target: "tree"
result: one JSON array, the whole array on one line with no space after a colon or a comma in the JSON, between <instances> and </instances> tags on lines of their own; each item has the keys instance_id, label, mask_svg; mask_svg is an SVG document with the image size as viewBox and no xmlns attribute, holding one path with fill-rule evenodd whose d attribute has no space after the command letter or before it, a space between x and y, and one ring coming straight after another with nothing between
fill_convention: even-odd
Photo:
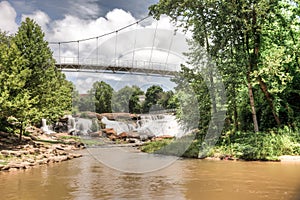
<instances>
[{"instance_id":1,"label":"tree","mask_svg":"<svg viewBox=\"0 0 300 200\"><path fill-rule=\"evenodd\" d=\"M257 103L255 103L255 97L259 97L256 87L258 86L264 95L264 101L268 102L269 107L272 113L274 121L279 125L281 124L278 109L275 105L277 100L278 96L272 93L270 83L263 77L268 74L266 66L261 64L266 60L266 56L271 43L265 43L269 38L272 44L276 40L283 41L270 36L271 29L270 24L275 27L279 27L281 31L276 33L279 37L288 34L290 38L289 40L283 40L292 42L293 48L285 48L290 45L284 44L284 50L281 55L294 55L295 63L299 65L298 56L299 43L295 37L299 32L299 5L294 1L267 0L255 1L246 0L238 1L229 1L187 0L165 1L161 0L159 3L150 7L150 13L158 18L163 14L170 16L173 21L180 22L180 26L193 32L193 38L200 46L204 47L211 58L215 60L220 71L224 74L229 71L232 79L238 75L239 79L236 81L225 80L227 88L234 92L230 97L230 103L235 104L237 96L234 88L236 84L240 84L240 80L245 80L248 92L249 103L249 108L251 109L254 131L258 132L259 126L256 111ZM227 68L228 64L236 69L230 72ZM232 112L237 114L236 105ZM293 13L288 17L282 14ZM291 31L283 31L288 27ZM279 59L278 64L283 64ZM243 84L237 86L243 88ZM288 49L293 51L286 51Z\"/></svg>"},{"instance_id":2,"label":"tree","mask_svg":"<svg viewBox=\"0 0 300 200\"><path fill-rule=\"evenodd\" d=\"M177 99L177 107L176 112L177 116L182 124L188 129L194 129L199 128L204 134L208 129L209 124L211 117L211 112L212 106L208 88L202 74L194 70L188 68L183 66L178 76L176 76L173 80L177 85L175 88L175 95Z\"/></svg>"},{"instance_id":3,"label":"tree","mask_svg":"<svg viewBox=\"0 0 300 200\"><path fill-rule=\"evenodd\" d=\"M20 141L25 128L29 125L38 125L42 117L53 121L62 116L66 112L70 112L72 108L72 92L73 88L71 83L67 81L65 75L55 68L55 62L48 44L44 39L44 34L39 26L33 21L28 18L22 22L15 36L9 37L2 33L0 35L0 82L0 113L1 123L6 128L11 124L16 131L17 129L20 135Z\"/></svg>"},{"instance_id":4,"label":"tree","mask_svg":"<svg viewBox=\"0 0 300 200\"><path fill-rule=\"evenodd\" d=\"M159 98L158 102L156 102L164 108L167 109L175 109L176 107L176 102L175 104L176 100L174 98L173 100L174 94L174 92L170 90L171 91L161 92L158 94Z\"/></svg>"},{"instance_id":5,"label":"tree","mask_svg":"<svg viewBox=\"0 0 300 200\"><path fill-rule=\"evenodd\" d=\"M139 95L141 95L144 93L138 86L134 86L130 87L129 86L125 86L125 87L114 93L113 97L112 98L112 102L113 112L123 112L136 113L140 113L141 111L141 106L139 100Z\"/></svg>"},{"instance_id":6,"label":"tree","mask_svg":"<svg viewBox=\"0 0 300 200\"><path fill-rule=\"evenodd\" d=\"M51 49L48 46L48 42L44 38L44 34L41 29L41 27L32 20L27 17L21 24L16 34L12 39L20 52L21 57L27 60L26 64L21 67L30 70L30 74L26 79L24 87L29 93L32 99L36 99L35 103L32 105L37 111L35 115L31 120L35 122L39 122L41 118L46 118L50 120L55 120L67 111L71 112L72 106L72 92L73 88L71 83L67 81L65 75L55 67L55 61L53 58Z\"/></svg>"},{"instance_id":7,"label":"tree","mask_svg":"<svg viewBox=\"0 0 300 200\"><path fill-rule=\"evenodd\" d=\"M21 139L24 129L30 122L36 110L31 106L36 102L36 99L31 98L30 93L25 87L26 81L31 74L31 70L23 67L28 61L22 57L17 47L9 38L5 36L5 34L1 33L0 50L0 92L0 117L2 122L7 126L7 123L11 124L19 130L20 138Z\"/></svg>"},{"instance_id":8,"label":"tree","mask_svg":"<svg viewBox=\"0 0 300 200\"><path fill-rule=\"evenodd\" d=\"M137 86L132 86L133 92L131 96L130 95L129 104L129 112L132 113L141 113L142 109L142 106L140 100L140 95L144 95L144 92Z\"/></svg>"},{"instance_id":9,"label":"tree","mask_svg":"<svg viewBox=\"0 0 300 200\"><path fill-rule=\"evenodd\" d=\"M100 113L111 113L112 111L112 106L111 104L113 92L113 88L108 84L103 81L98 81L94 83L92 88L88 91L89 95L93 96L94 97L95 111L95 112Z\"/></svg>"},{"instance_id":10,"label":"tree","mask_svg":"<svg viewBox=\"0 0 300 200\"><path fill-rule=\"evenodd\" d=\"M160 97L160 95L163 91L163 89L159 86L157 85L153 85L147 89L145 96L145 101L143 105L143 112L148 113L152 107L152 109L155 109L156 106L158 106L158 102Z\"/></svg>"}]
</instances>

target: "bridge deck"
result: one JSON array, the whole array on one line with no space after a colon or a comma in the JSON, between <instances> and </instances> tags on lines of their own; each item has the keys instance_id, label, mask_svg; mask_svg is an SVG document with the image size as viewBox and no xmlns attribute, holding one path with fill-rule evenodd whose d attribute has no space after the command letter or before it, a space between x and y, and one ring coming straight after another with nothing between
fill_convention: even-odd
<instances>
[{"instance_id":1,"label":"bridge deck","mask_svg":"<svg viewBox=\"0 0 300 200\"><path fill-rule=\"evenodd\" d=\"M156 74L166 76L174 76L179 72L175 69L171 70L166 67L161 67L161 66L149 68L141 68L137 67L121 66L101 65L89 64L70 64L66 63L58 64L57 62L56 67L59 68L64 71L76 71L89 72L93 72L110 71L114 73L122 72L135 73L152 74Z\"/></svg>"}]
</instances>

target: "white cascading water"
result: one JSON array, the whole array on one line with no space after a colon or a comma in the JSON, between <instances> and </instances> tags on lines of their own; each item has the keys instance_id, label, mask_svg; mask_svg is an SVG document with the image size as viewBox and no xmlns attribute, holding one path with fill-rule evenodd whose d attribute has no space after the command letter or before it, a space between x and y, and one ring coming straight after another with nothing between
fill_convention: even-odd
<instances>
[{"instance_id":1,"label":"white cascading water","mask_svg":"<svg viewBox=\"0 0 300 200\"><path fill-rule=\"evenodd\" d=\"M150 134L153 135L157 136L168 135L177 137L181 137L183 135L183 131L181 127L178 123L174 115L161 114L161 115L150 114L148 115L141 115L141 120L137 121L137 125L135 128L132 123L128 123L108 120L106 117L103 117L102 121L105 125L106 123L106 128L112 128L119 134L123 132L137 131L137 132L142 134L144 133L148 135Z\"/></svg>"},{"instance_id":2,"label":"white cascading water","mask_svg":"<svg viewBox=\"0 0 300 200\"><path fill-rule=\"evenodd\" d=\"M123 122L115 121L108 120L106 117L103 117L101 121L103 123L106 125L106 128L113 128L117 133L118 134L119 134L123 132L129 132L135 130L135 128L133 124Z\"/></svg>"},{"instance_id":3,"label":"white cascading water","mask_svg":"<svg viewBox=\"0 0 300 200\"><path fill-rule=\"evenodd\" d=\"M181 127L178 123L175 117L176 116L164 114L158 115L153 115L149 114L151 115L143 115L141 116L142 126L138 128L138 131L148 130L156 136L168 135L177 137L181 137L183 135L183 131Z\"/></svg>"},{"instance_id":4,"label":"white cascading water","mask_svg":"<svg viewBox=\"0 0 300 200\"><path fill-rule=\"evenodd\" d=\"M47 127L46 119L42 119L42 125L41 130L44 131L42 132L47 134L56 133L54 131L50 130L48 126Z\"/></svg>"}]
</instances>

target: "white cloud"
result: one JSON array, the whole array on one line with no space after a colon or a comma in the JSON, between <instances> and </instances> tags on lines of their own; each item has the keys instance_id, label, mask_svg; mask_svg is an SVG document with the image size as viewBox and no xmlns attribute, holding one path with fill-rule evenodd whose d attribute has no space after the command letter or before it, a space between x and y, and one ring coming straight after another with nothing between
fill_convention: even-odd
<instances>
[{"instance_id":1,"label":"white cloud","mask_svg":"<svg viewBox=\"0 0 300 200\"><path fill-rule=\"evenodd\" d=\"M99 14L101 11L101 10L97 2L97 0L84 0L86 1L78 0L68 0L68 14L70 15L77 16L81 16L81 18L89 19L90 18L96 18Z\"/></svg>"},{"instance_id":2,"label":"white cloud","mask_svg":"<svg viewBox=\"0 0 300 200\"><path fill-rule=\"evenodd\" d=\"M105 17L101 17L95 20L82 19L76 16L66 15L64 19L54 21L51 25L51 30L45 35L49 41L67 41L74 40L74 41L82 39L94 37L114 31L129 24L133 23L137 20L129 13L119 9L115 9L108 13ZM84 41L86 42L80 42L79 46L81 55L83 57L88 57L97 47L97 42L94 38L94 40ZM73 52L73 57L77 57L78 45L75 41L75 43L65 44L61 44L61 55L64 57L66 52ZM99 38L98 43L99 43L113 36L109 36L104 38ZM53 50L57 53L58 46L52 45Z\"/></svg>"},{"instance_id":3,"label":"white cloud","mask_svg":"<svg viewBox=\"0 0 300 200\"><path fill-rule=\"evenodd\" d=\"M15 33L18 27L18 26L15 21L17 15L15 10L11 5L10 3L6 1L2 1L1 3L0 1L0 29L3 31L7 31L11 33Z\"/></svg>"},{"instance_id":4,"label":"white cloud","mask_svg":"<svg viewBox=\"0 0 300 200\"><path fill-rule=\"evenodd\" d=\"M116 39L116 34L86 41L55 44L51 44L50 46L54 52L54 56L61 55L61 61L77 63L78 49L81 58L90 58L94 59L98 56L102 56L111 59L117 57L130 60L134 57L139 60L143 60L150 61L149 58L154 62L169 63L179 63L183 60L174 54L168 54L168 49L176 52L180 52L184 46L184 40L179 36L182 30L179 30L177 36L173 36L174 27L168 17L164 16L157 22L153 20L149 19L145 22L127 28L119 32ZM99 12L100 8L91 6L82 7L76 0L71 9L75 12L69 12L63 19L55 20L51 20L47 13L37 10L28 14L22 15L22 19L29 17L34 19L43 29L46 35L46 39L50 42L77 41L83 39L95 37L115 31L137 21L132 14L121 9L115 9L107 13L105 17L91 18L88 19L80 16L84 12L91 16L96 16L96 12ZM115 84L116 87L124 86L129 83L146 85L150 83L152 79L148 80L143 76L134 77L105 73L106 74L81 73L77 77L76 73L67 73L68 79L73 81L81 92L85 92L91 87L92 83L98 80L104 80L111 84ZM16 13L14 9L8 2L5 1L0 3L0 27L2 27L1 18L10 25L3 29L12 32L16 30L17 26L15 22L16 17ZM89 5L94 5L94 0L88 0ZM97 51L97 44L101 46ZM157 26L158 30L154 35ZM117 39L117 46L114 45ZM79 12L76 14L76 8ZM3 13L6 13L6 18Z\"/></svg>"},{"instance_id":5,"label":"white cloud","mask_svg":"<svg viewBox=\"0 0 300 200\"><path fill-rule=\"evenodd\" d=\"M162 17L160 21L148 21L146 25L140 24L129 27L119 32L116 39L116 33L98 39L98 55L101 61L108 59L108 63L114 64L113 58L118 57L127 61L133 58L133 51L136 63L144 61L150 61L150 56L152 62L158 62L162 64L166 63L170 64L185 62L181 57L176 57L176 53L187 50L184 38L180 31L174 36L175 29L168 17ZM46 35L48 40L53 41L76 41L82 39L89 38L112 32L133 23L137 21L130 13L120 9L115 9L107 13L106 17L101 17L94 20L83 19L78 16L66 15L64 19L54 21L50 26L51 30ZM116 89L120 89L126 85L139 85L146 88L151 85L160 83L166 87L172 89L174 85L162 78L157 80L155 77L122 75L106 73L81 73L67 73L69 78L73 81L80 93L84 93L92 87L93 82L103 80ZM93 39L87 41L79 42L80 57L95 60L97 51L97 40ZM74 42L66 44L60 44L60 55L68 62L77 62L76 58L78 54L78 42ZM51 46L54 51L56 56L58 55L58 44ZM168 50L174 51L175 54L169 54ZM157 26L156 36L154 37L156 26ZM152 49L153 39L154 38L154 46ZM117 46L114 45L117 39ZM164 51L158 50L163 49Z\"/></svg>"},{"instance_id":6,"label":"white cloud","mask_svg":"<svg viewBox=\"0 0 300 200\"><path fill-rule=\"evenodd\" d=\"M22 21L26 21L24 20L28 17L32 19L36 22L41 26L43 31L47 31L47 26L50 22L50 17L45 13L39 10L31 14L27 15L23 14L22 17Z\"/></svg>"}]
</instances>

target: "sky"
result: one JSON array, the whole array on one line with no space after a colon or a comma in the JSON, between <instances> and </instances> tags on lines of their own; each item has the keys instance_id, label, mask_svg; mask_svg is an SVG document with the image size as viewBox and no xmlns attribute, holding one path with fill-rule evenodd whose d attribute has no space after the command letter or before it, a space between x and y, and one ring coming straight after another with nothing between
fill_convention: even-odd
<instances>
[{"instance_id":1,"label":"sky","mask_svg":"<svg viewBox=\"0 0 300 200\"><path fill-rule=\"evenodd\" d=\"M14 34L17 30L21 22L27 17L34 19L42 28L45 34L45 38L50 44L54 57L58 60L58 55L60 55L60 62L76 58L78 54L78 50L80 47L80 58L87 60L91 60L104 57L109 62L113 62L116 58L129 60L133 58L145 61L151 60L153 62L177 64L184 62L184 58L181 57L181 53L186 51L186 45L180 36L181 30L174 34L175 27L165 15L158 22L150 18L140 23L118 32L117 36L114 34L97 39L80 42L79 48L77 42L59 45L53 42L73 41L99 36L114 31L133 23L147 16L149 6L158 2L158 0L14 0L0 1L0 30ZM167 78L155 76L136 75L104 73L75 73L65 72L67 79L71 80L76 86L80 93L85 93L95 81L102 80L110 84L117 90L127 85L137 85L145 89L148 85L155 84L160 85L166 90L172 89L175 85ZM176 54L169 54L170 50ZM117 45L112 45L117 41Z\"/></svg>"}]
</instances>

